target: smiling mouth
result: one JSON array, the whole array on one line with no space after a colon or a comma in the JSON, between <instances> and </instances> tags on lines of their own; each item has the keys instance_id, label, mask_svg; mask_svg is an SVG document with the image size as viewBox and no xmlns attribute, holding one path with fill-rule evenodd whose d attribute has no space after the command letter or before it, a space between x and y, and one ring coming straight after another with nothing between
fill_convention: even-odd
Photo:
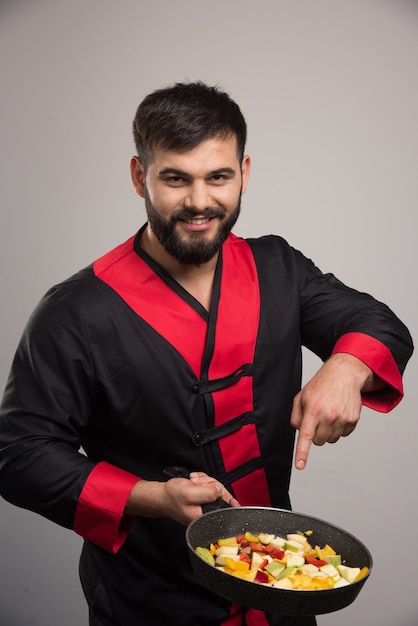
<instances>
[{"instance_id":1,"label":"smiling mouth","mask_svg":"<svg viewBox=\"0 0 418 626\"><path fill-rule=\"evenodd\" d=\"M218 218L222 220L225 216L225 211L221 208L209 207L200 213L193 210L186 208L181 209L173 214L171 218L173 223L179 221L192 226L203 226L210 223L213 219Z\"/></svg>"},{"instance_id":2,"label":"smiling mouth","mask_svg":"<svg viewBox=\"0 0 418 626\"><path fill-rule=\"evenodd\" d=\"M199 217L195 217L197 218L188 219L184 219L183 221L188 224L198 225L202 225L208 223L213 219L215 218Z\"/></svg>"}]
</instances>

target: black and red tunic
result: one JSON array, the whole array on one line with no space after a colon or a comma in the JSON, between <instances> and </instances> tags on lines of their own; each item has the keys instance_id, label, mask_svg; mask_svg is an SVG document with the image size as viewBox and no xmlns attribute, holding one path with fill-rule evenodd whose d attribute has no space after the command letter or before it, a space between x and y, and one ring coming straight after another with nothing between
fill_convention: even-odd
<instances>
[{"instance_id":1,"label":"black and red tunic","mask_svg":"<svg viewBox=\"0 0 418 626\"><path fill-rule=\"evenodd\" d=\"M140 249L137 235L47 293L30 319L15 356L0 414L0 489L4 498L76 531L85 538L88 552L103 580L120 626L194 625L264 626L268 624L301 624L251 610L246 612L204 590L193 578L184 539L184 528L170 519L130 519L123 515L125 503L136 480L164 480L163 468L177 464L218 477L235 495L240 503L291 508L288 494L295 433L289 422L292 401L301 384L301 346L306 346L324 360L334 352L348 352L361 358L388 384L383 392L364 395L364 405L388 412L402 397L401 374L413 350L408 330L385 305L340 283L333 275L321 273L310 261L276 235L248 241L231 235L223 246L217 266L210 313Z\"/></svg>"}]
</instances>

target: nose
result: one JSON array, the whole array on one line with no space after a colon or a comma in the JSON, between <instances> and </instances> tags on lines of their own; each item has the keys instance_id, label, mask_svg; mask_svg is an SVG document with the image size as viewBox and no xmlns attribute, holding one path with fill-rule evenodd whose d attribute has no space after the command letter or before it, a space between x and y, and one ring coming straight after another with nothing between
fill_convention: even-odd
<instances>
[{"instance_id":1,"label":"nose","mask_svg":"<svg viewBox=\"0 0 418 626\"><path fill-rule=\"evenodd\" d=\"M189 186L187 195L184 200L184 205L186 208L193 209L197 211L202 211L210 206L211 206L210 195L208 188L204 181L195 181Z\"/></svg>"}]
</instances>

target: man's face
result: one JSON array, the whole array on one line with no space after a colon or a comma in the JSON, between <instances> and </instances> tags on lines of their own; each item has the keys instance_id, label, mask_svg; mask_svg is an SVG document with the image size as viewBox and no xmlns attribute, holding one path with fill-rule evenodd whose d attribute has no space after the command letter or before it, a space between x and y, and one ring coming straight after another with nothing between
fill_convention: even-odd
<instances>
[{"instance_id":1,"label":"man's face","mask_svg":"<svg viewBox=\"0 0 418 626\"><path fill-rule=\"evenodd\" d=\"M241 195L245 190L249 172L249 157L244 157L242 165L238 160L235 136L205 140L194 149L183 153L158 149L154 150L145 174L137 158L131 166L134 183L138 193L145 199L149 228L164 250L182 264L200 265L209 261L219 250L239 216Z\"/></svg>"}]
</instances>

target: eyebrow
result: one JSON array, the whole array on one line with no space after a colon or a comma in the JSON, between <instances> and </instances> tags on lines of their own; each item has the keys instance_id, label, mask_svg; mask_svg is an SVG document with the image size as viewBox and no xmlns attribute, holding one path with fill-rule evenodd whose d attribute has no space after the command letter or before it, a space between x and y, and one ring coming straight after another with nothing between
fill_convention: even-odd
<instances>
[{"instance_id":1,"label":"eyebrow","mask_svg":"<svg viewBox=\"0 0 418 626\"><path fill-rule=\"evenodd\" d=\"M170 167L166 167L159 172L159 176L164 176L169 174L179 176L179 177L190 178L190 173L187 172L180 169ZM236 170L232 168L228 167L223 167L218 169L208 172L207 177L211 178L210 177L223 174L228 174L232 176L236 174Z\"/></svg>"}]
</instances>

